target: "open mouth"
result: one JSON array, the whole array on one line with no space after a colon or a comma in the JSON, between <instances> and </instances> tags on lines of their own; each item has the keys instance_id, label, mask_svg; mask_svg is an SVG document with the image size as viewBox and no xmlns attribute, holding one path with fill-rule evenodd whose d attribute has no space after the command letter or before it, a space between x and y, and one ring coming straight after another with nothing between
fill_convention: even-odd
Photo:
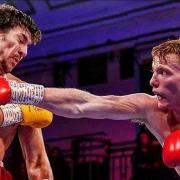
<instances>
[{"instance_id":1,"label":"open mouth","mask_svg":"<svg viewBox=\"0 0 180 180\"><path fill-rule=\"evenodd\" d=\"M155 93L155 95L159 101L164 100L162 99L167 99L161 94Z\"/></svg>"},{"instance_id":2,"label":"open mouth","mask_svg":"<svg viewBox=\"0 0 180 180\"><path fill-rule=\"evenodd\" d=\"M160 95L156 95L156 96L158 99L159 100L163 100L164 98L164 97Z\"/></svg>"},{"instance_id":3,"label":"open mouth","mask_svg":"<svg viewBox=\"0 0 180 180\"><path fill-rule=\"evenodd\" d=\"M162 100L165 99L165 96L157 92L153 92L155 96L156 96L158 100Z\"/></svg>"}]
</instances>

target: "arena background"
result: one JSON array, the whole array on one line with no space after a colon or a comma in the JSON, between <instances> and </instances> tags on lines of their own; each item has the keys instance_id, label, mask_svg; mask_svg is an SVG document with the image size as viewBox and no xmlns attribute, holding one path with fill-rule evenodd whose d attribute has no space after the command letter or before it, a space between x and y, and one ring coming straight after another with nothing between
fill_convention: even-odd
<instances>
[{"instance_id":1,"label":"arena background","mask_svg":"<svg viewBox=\"0 0 180 180\"><path fill-rule=\"evenodd\" d=\"M180 5L179 1L162 0L146 0L87 0L28 0L1 0L0 3L6 2L14 5L19 9L23 10L33 17L39 26L43 33L42 42L36 46L30 48L27 58L14 69L13 74L25 81L33 83L37 83L52 87L78 88L84 90L100 95L106 95L110 94L121 95L137 92L146 92L151 94L151 89L148 82L151 75L151 50L153 46L169 39L174 39L180 37ZM61 150L70 169L68 178L72 180L105 180L101 166L93 162L103 162L102 158L97 160L97 155L104 157L109 156L108 167L107 180L128 180L133 178L132 163L132 156L138 134L143 130L148 131L143 127L128 121L115 121L107 119L102 120L82 119L69 119L55 116L52 125L42 130L47 148L47 152L57 146ZM6 161L9 162L13 159L16 164L17 158L12 158L18 151L17 138L6 156ZM78 160L70 156L82 146L89 147L82 152L88 152L86 158ZM73 162L77 161L85 164L88 168L75 167ZM158 146L156 140L151 137L154 143ZM78 148L73 151L77 145ZM113 156L115 161L112 160Z\"/></svg>"}]
</instances>

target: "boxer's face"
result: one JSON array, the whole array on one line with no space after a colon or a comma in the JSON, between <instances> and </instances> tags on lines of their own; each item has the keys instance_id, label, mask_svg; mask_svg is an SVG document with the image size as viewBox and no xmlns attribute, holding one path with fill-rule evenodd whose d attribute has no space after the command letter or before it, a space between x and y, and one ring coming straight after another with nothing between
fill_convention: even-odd
<instances>
[{"instance_id":1,"label":"boxer's face","mask_svg":"<svg viewBox=\"0 0 180 180\"><path fill-rule=\"evenodd\" d=\"M180 59L178 55L176 54L168 54L165 56L165 60L167 61L159 61L158 57L154 59L152 66L153 74L151 80L150 79L150 84L154 93L157 97L158 101L158 107L162 109L173 108L173 109L179 107L180 107Z\"/></svg>"},{"instance_id":2,"label":"boxer's face","mask_svg":"<svg viewBox=\"0 0 180 180\"><path fill-rule=\"evenodd\" d=\"M18 26L11 29L11 30L5 33L6 32L0 32L0 75L11 72L14 67L27 55L27 49L29 44L30 46L31 42L31 37L30 33L23 28Z\"/></svg>"}]
</instances>

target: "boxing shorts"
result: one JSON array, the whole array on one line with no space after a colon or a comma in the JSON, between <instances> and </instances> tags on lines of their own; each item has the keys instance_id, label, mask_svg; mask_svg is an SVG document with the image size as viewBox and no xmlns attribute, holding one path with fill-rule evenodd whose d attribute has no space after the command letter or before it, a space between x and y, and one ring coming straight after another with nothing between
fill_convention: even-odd
<instances>
[{"instance_id":1,"label":"boxing shorts","mask_svg":"<svg viewBox=\"0 0 180 180\"><path fill-rule=\"evenodd\" d=\"M13 180L12 175L11 176L10 172L7 171L3 166L3 164L1 160L0 162L0 180Z\"/></svg>"}]
</instances>

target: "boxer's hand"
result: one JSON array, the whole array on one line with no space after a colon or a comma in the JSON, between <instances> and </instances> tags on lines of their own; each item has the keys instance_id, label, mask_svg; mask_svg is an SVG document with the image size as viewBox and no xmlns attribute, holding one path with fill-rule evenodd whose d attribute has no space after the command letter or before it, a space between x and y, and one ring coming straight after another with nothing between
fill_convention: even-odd
<instances>
[{"instance_id":1,"label":"boxer's hand","mask_svg":"<svg viewBox=\"0 0 180 180\"><path fill-rule=\"evenodd\" d=\"M23 116L23 121L20 123L23 125L29 126L37 128L42 128L46 127L50 124L51 124L53 118L53 114L49 111L45 109L40 108L35 106L29 105L20 105L21 107L22 112Z\"/></svg>"},{"instance_id":2,"label":"boxer's hand","mask_svg":"<svg viewBox=\"0 0 180 180\"><path fill-rule=\"evenodd\" d=\"M0 105L3 105L8 103L27 104L37 105L38 103L42 101L44 93L44 87L41 85L32 84L26 83L18 83L14 81L7 81L4 77L0 76Z\"/></svg>"},{"instance_id":3,"label":"boxer's hand","mask_svg":"<svg viewBox=\"0 0 180 180\"><path fill-rule=\"evenodd\" d=\"M7 104L5 105L0 107L3 113L4 119L3 123L2 123L1 127L9 126L15 124L19 124L28 126L36 128L43 128L47 126L51 123L53 118L53 114L50 111L40 108L30 105L25 105L11 104Z\"/></svg>"},{"instance_id":4,"label":"boxer's hand","mask_svg":"<svg viewBox=\"0 0 180 180\"><path fill-rule=\"evenodd\" d=\"M180 130L178 130L173 132L169 135L168 135L164 142L163 150L162 154L163 152L163 160L166 166L169 166L167 167L173 168L177 166L180 166Z\"/></svg>"}]
</instances>

